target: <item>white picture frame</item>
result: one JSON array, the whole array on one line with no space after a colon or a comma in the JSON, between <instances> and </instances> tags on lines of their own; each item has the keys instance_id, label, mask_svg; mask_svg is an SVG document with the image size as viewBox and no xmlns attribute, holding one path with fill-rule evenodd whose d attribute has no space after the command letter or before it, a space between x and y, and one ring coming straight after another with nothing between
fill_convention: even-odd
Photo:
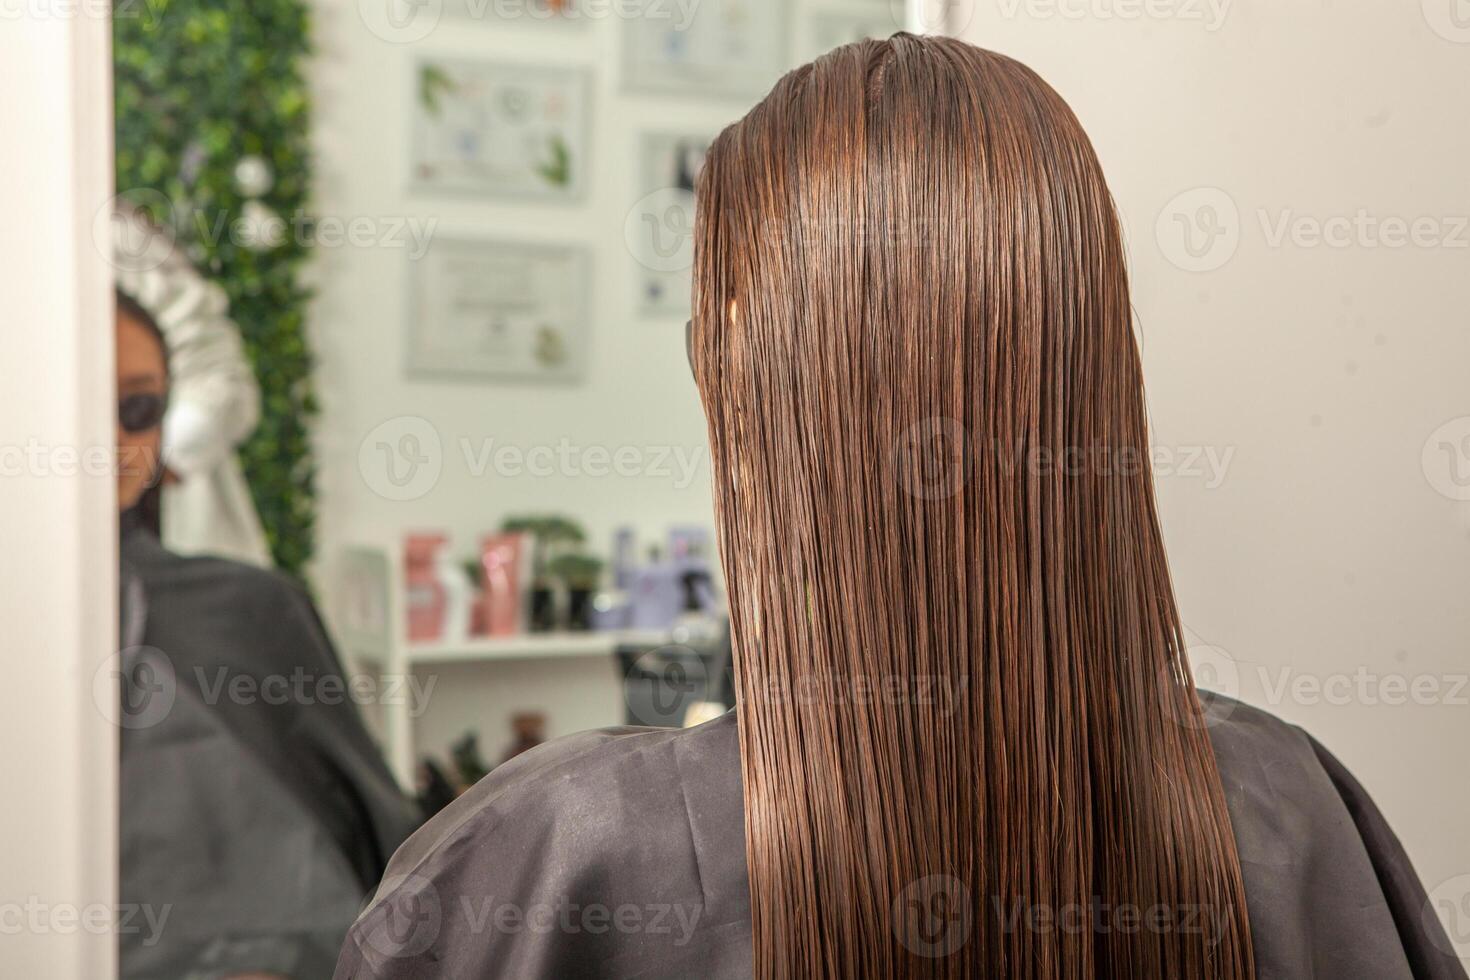
<instances>
[{"instance_id":1,"label":"white picture frame","mask_svg":"<svg viewBox=\"0 0 1470 980\"><path fill-rule=\"evenodd\" d=\"M790 67L788 42L791 4L778 0L706 0L686 7L676 3L652 4L643 16L625 19L623 29L623 87L630 92L680 95L754 102Z\"/></svg>"},{"instance_id":2,"label":"white picture frame","mask_svg":"<svg viewBox=\"0 0 1470 980\"><path fill-rule=\"evenodd\" d=\"M411 62L410 188L418 192L458 194L521 201L578 201L585 197L589 165L590 73L587 69L456 57L420 56Z\"/></svg>"},{"instance_id":3,"label":"white picture frame","mask_svg":"<svg viewBox=\"0 0 1470 980\"><path fill-rule=\"evenodd\" d=\"M590 313L591 251L587 246L574 243L436 236L422 257L411 261L405 341L405 366L409 377L469 380L512 380L535 383L570 383L582 380L587 369Z\"/></svg>"}]
</instances>

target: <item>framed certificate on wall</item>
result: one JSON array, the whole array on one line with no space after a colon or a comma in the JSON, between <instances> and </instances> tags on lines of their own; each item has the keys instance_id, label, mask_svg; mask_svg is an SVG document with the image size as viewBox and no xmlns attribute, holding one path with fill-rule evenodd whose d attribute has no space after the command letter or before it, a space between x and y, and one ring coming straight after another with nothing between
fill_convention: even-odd
<instances>
[{"instance_id":1,"label":"framed certificate on wall","mask_svg":"<svg viewBox=\"0 0 1470 980\"><path fill-rule=\"evenodd\" d=\"M412 262L406 341L406 367L411 376L488 380L501 379L551 383L577 381L585 375L588 347L588 297L591 269L589 249L579 245L516 241L436 238L422 257Z\"/></svg>"},{"instance_id":2,"label":"framed certificate on wall","mask_svg":"<svg viewBox=\"0 0 1470 980\"><path fill-rule=\"evenodd\" d=\"M624 25L623 82L629 90L708 97L723 97L752 103L766 92L789 66L787 43L791 5L783 0L705 0L685 7L678 4L660 5L661 16L646 15L627 19Z\"/></svg>"},{"instance_id":3,"label":"framed certificate on wall","mask_svg":"<svg viewBox=\"0 0 1470 980\"><path fill-rule=\"evenodd\" d=\"M537 200L577 200L583 195L587 178L589 74L583 69L446 58L421 58L414 62L410 165L412 187L423 191L468 193L482 196Z\"/></svg>"}]
</instances>

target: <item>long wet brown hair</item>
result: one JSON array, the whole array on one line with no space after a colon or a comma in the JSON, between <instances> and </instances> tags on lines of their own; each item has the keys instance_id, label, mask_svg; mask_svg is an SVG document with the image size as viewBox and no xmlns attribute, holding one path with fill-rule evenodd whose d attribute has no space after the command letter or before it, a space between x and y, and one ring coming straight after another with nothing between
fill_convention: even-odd
<instances>
[{"instance_id":1,"label":"long wet brown hair","mask_svg":"<svg viewBox=\"0 0 1470 980\"><path fill-rule=\"evenodd\" d=\"M1118 218L1090 143L1062 98L1022 64L954 40L905 36L844 46L784 77L761 103L714 141L698 186L692 358L708 421L722 558L732 608L756 977L1005 977L1246 978L1254 974L1241 875L1219 776L1192 683L1159 529L1148 461L1144 396Z\"/></svg>"}]
</instances>

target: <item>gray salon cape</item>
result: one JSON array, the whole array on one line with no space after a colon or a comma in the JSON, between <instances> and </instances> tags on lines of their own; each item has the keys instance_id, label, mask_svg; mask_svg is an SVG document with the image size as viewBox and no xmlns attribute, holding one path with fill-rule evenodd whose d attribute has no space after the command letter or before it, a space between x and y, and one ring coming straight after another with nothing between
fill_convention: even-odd
<instances>
[{"instance_id":1,"label":"gray salon cape","mask_svg":"<svg viewBox=\"0 0 1470 980\"><path fill-rule=\"evenodd\" d=\"M123 980L205 980L256 971L302 980L330 977L344 934L379 880L388 857L418 824L416 808L400 794L345 691L341 667L308 597L277 573L231 561L175 556L125 514L122 541L122 643L115 672L121 680L120 887L119 945ZM99 685L99 704L110 695Z\"/></svg>"},{"instance_id":2,"label":"gray salon cape","mask_svg":"<svg viewBox=\"0 0 1470 980\"><path fill-rule=\"evenodd\" d=\"M337 980L436 978L611 978L745 980L751 976L751 931L737 725L734 713L688 730L614 729L577 734L529 751L494 771L410 839L395 855L375 900L354 925L337 967ZM1338 762L1302 731L1241 703L1209 696L1211 730L1243 870L1260 979L1389 980L1465 977L1403 851L1370 799Z\"/></svg>"}]
</instances>

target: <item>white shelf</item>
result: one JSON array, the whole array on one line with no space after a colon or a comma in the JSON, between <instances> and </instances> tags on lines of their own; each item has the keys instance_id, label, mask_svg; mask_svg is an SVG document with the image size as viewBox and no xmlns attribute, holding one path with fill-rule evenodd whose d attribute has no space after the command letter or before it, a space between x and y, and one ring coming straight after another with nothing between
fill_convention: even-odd
<instances>
[{"instance_id":1,"label":"white shelf","mask_svg":"<svg viewBox=\"0 0 1470 980\"><path fill-rule=\"evenodd\" d=\"M337 633L352 663L386 675L405 675L422 666L453 664L507 664L562 663L596 659L605 660L608 684L613 683L612 655L619 646L630 645L652 649L688 639L683 630L584 631L523 634L503 637L476 637L461 641L412 643L405 640L404 572L399 548L364 545L346 549L337 582ZM382 704L382 735L391 768L403 787L413 787L415 751L413 718L407 698L395 698Z\"/></svg>"},{"instance_id":2,"label":"white shelf","mask_svg":"<svg viewBox=\"0 0 1470 980\"><path fill-rule=\"evenodd\" d=\"M408 664L461 663L588 657L610 657L616 648L626 645L654 648L672 642L667 631L644 630L640 631L590 631L538 633L499 637L477 637L457 642L408 643L403 646L402 655Z\"/></svg>"}]
</instances>

